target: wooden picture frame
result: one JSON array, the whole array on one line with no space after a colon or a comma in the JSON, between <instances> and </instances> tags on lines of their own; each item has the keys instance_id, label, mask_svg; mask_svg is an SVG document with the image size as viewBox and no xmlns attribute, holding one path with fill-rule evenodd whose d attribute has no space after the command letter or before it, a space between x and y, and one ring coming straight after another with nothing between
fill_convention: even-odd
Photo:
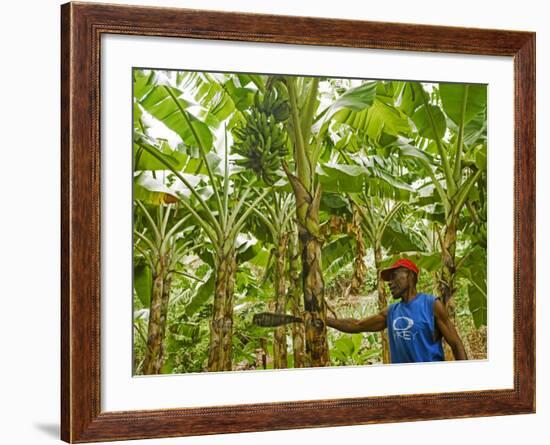
<instances>
[{"instance_id":1,"label":"wooden picture frame","mask_svg":"<svg viewBox=\"0 0 550 445\"><path fill-rule=\"evenodd\" d=\"M328 19L83 3L68 3L61 6L61 111L61 173L61 314L61 439L71 443L315 427L528 413L535 412L535 34L528 32L461 28ZM514 232L514 389L305 401L122 412L102 412L100 401L100 304L100 182L100 76L101 38L102 34L117 34L311 45L485 55L512 56L514 61L515 114Z\"/></svg>"}]
</instances>

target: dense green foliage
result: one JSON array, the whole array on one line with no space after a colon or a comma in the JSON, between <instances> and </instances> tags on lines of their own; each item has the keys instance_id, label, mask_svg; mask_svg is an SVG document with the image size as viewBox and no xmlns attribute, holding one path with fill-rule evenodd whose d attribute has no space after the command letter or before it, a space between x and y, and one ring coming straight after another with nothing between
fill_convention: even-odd
<instances>
[{"instance_id":1,"label":"dense green foliage","mask_svg":"<svg viewBox=\"0 0 550 445\"><path fill-rule=\"evenodd\" d=\"M260 369L279 367L295 367L293 351L297 333L288 326L277 331L252 324L253 315L263 312L290 314L304 311L303 301L293 302L292 289L302 291L302 282L292 275L292 248L301 224L322 246L323 294L329 316L361 318L372 315L390 302L379 279L379 270L399 258L410 258L420 266L418 290L443 297L471 359L486 358L487 136L486 86L476 85L268 76L260 75L138 70L134 70L134 300L134 372L138 374ZM328 330L330 365L360 365L382 363L384 347L380 333L347 334ZM301 183L318 203L318 224L311 226L297 197Z\"/></svg>"}]
</instances>

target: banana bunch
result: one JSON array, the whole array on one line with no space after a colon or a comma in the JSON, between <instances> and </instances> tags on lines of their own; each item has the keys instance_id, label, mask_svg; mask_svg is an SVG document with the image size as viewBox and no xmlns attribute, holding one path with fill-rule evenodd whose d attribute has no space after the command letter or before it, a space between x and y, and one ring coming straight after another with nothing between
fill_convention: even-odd
<instances>
[{"instance_id":1,"label":"banana bunch","mask_svg":"<svg viewBox=\"0 0 550 445\"><path fill-rule=\"evenodd\" d=\"M245 122L234 128L233 133L235 143L233 148L235 152L245 159L237 160L237 164L252 170L268 184L273 184L279 177L278 173L281 165L281 160L287 153L287 135L285 130L273 114L269 114L259 109L253 108L250 113L245 113Z\"/></svg>"},{"instance_id":2,"label":"banana bunch","mask_svg":"<svg viewBox=\"0 0 550 445\"><path fill-rule=\"evenodd\" d=\"M287 100L282 97L278 97L277 90L275 89L271 89L265 93L263 100L261 100L258 91L254 97L255 107L262 112L269 116L273 116L277 122L284 122L289 118L290 112L290 107Z\"/></svg>"}]
</instances>

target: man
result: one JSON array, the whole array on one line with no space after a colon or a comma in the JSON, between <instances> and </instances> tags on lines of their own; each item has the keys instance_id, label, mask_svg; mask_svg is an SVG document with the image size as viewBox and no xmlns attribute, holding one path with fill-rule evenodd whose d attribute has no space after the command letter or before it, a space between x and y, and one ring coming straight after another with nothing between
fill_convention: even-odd
<instances>
[{"instance_id":1,"label":"man","mask_svg":"<svg viewBox=\"0 0 550 445\"><path fill-rule=\"evenodd\" d=\"M327 325L342 332L351 333L381 331L387 328L389 340L391 363L399 363L444 361L444 354L441 340L443 337L451 347L455 360L467 360L467 356L462 342L441 301L435 296L417 292L416 287L419 270L415 263L407 259L400 259L391 266L381 272L381 276L384 281L388 281L392 296L400 301L392 304L377 314L361 320L351 319L339 319L327 318Z\"/></svg>"}]
</instances>

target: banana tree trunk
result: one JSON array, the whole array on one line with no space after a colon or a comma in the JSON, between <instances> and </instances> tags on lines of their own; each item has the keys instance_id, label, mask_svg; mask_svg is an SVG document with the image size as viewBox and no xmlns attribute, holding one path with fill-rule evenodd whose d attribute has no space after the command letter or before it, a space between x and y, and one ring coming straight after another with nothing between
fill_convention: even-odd
<instances>
[{"instance_id":1,"label":"banana tree trunk","mask_svg":"<svg viewBox=\"0 0 550 445\"><path fill-rule=\"evenodd\" d=\"M302 315L300 308L300 304L302 293L300 281L300 261L298 249L298 234L294 230L289 239L289 246L288 250L289 260L289 288L288 297L291 314L296 317L301 317ZM293 347L294 365L295 368L301 368L305 366L305 337L304 328L302 323L292 323L291 327Z\"/></svg>"},{"instance_id":2,"label":"banana tree trunk","mask_svg":"<svg viewBox=\"0 0 550 445\"><path fill-rule=\"evenodd\" d=\"M455 258L457 230L456 225L457 223L456 218L451 218L445 228L445 230L441 245L442 268L441 275L439 282L439 294L452 320L454 320L454 303L452 298L456 290L454 285L455 280L456 268Z\"/></svg>"},{"instance_id":3,"label":"banana tree trunk","mask_svg":"<svg viewBox=\"0 0 550 445\"><path fill-rule=\"evenodd\" d=\"M364 262L364 258L366 253L366 249L362 234L362 230L360 224L360 215L358 215L354 205L353 220L350 230L356 240L356 250L350 289L350 294L354 296L360 295L363 289L365 279L366 267Z\"/></svg>"},{"instance_id":4,"label":"banana tree trunk","mask_svg":"<svg viewBox=\"0 0 550 445\"><path fill-rule=\"evenodd\" d=\"M325 301L325 284L323 278L323 264L321 260L321 253L322 241L319 228L319 205L321 201L321 189L319 185L312 196L297 177L291 174L289 176L296 199L296 212L298 223L298 237L300 241L300 246L302 261L302 283L304 295L304 322L306 337L306 366L328 366L330 362L327 337L327 309Z\"/></svg>"},{"instance_id":5,"label":"banana tree trunk","mask_svg":"<svg viewBox=\"0 0 550 445\"><path fill-rule=\"evenodd\" d=\"M387 299L385 285L384 281L381 279L381 275L382 251L380 243L376 242L374 250L375 264L377 275L377 285L378 303L378 307L379 311L384 310L387 306ZM384 364L390 363L390 355L388 335L387 330L383 330L381 333L382 349L382 356Z\"/></svg>"},{"instance_id":6,"label":"banana tree trunk","mask_svg":"<svg viewBox=\"0 0 550 445\"><path fill-rule=\"evenodd\" d=\"M167 278L165 270L165 258L161 258L159 266L153 279L153 285L149 315L147 342L147 348L144 363L144 374L148 375L160 373L164 359L163 354L167 315L169 297L171 284L171 280Z\"/></svg>"},{"instance_id":7,"label":"banana tree trunk","mask_svg":"<svg viewBox=\"0 0 550 445\"><path fill-rule=\"evenodd\" d=\"M306 352L309 363L308 365L313 367L329 365L329 355L326 324L326 304L324 298L324 282L322 272L321 251L322 243L308 232L304 231L300 234L302 265L302 277L304 297L304 321L306 337Z\"/></svg>"},{"instance_id":8,"label":"banana tree trunk","mask_svg":"<svg viewBox=\"0 0 550 445\"><path fill-rule=\"evenodd\" d=\"M286 290L285 277L286 253L288 238L288 234L282 234L279 238L275 254L276 263L275 276L275 288L276 306L275 311L279 314L286 314ZM273 341L273 348L274 368L279 369L288 367L287 357L286 324L276 328Z\"/></svg>"},{"instance_id":9,"label":"banana tree trunk","mask_svg":"<svg viewBox=\"0 0 550 445\"><path fill-rule=\"evenodd\" d=\"M231 370L232 364L232 345L233 323L233 301L236 267L236 253L233 247L225 254L221 253L217 255L216 264L216 276L214 294L214 305L212 319L210 326L210 334L208 368L209 371L227 371Z\"/></svg>"},{"instance_id":10,"label":"banana tree trunk","mask_svg":"<svg viewBox=\"0 0 550 445\"><path fill-rule=\"evenodd\" d=\"M322 246L322 237L320 233L319 216L319 209L321 197L320 185L317 186L313 195L309 193L301 180L290 172L283 163L286 173L292 186L296 201L296 209L302 264L302 277L304 301L304 327L305 325L307 366L315 367L328 366L330 362L327 337L326 316L327 309L324 297L324 285L321 256Z\"/></svg>"},{"instance_id":11,"label":"banana tree trunk","mask_svg":"<svg viewBox=\"0 0 550 445\"><path fill-rule=\"evenodd\" d=\"M455 258L457 230L456 227L456 219L452 218L447 223L441 244L442 267L441 274L439 281L439 295L443 302L451 321L455 324L455 308L453 296L456 290L454 285L456 270ZM448 344L444 342L444 353L446 361L451 361L454 357Z\"/></svg>"},{"instance_id":12,"label":"banana tree trunk","mask_svg":"<svg viewBox=\"0 0 550 445\"><path fill-rule=\"evenodd\" d=\"M161 311L160 324L160 334L161 340L160 345L160 349L155 367L156 374L160 374L164 363L165 357L165 339L167 323L167 319L169 304L172 281L171 276L167 275L164 280L162 299Z\"/></svg>"}]
</instances>

